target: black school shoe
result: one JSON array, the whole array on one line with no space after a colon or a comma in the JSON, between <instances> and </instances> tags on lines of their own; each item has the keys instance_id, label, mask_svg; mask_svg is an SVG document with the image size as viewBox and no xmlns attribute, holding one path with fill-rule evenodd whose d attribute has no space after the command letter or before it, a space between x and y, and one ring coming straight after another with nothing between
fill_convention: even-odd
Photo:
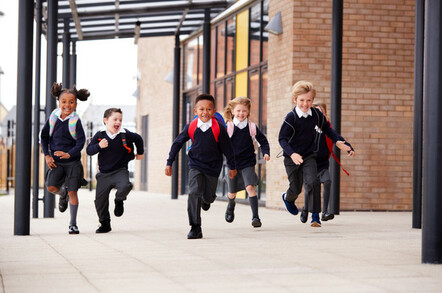
<instances>
[{"instance_id":1,"label":"black school shoe","mask_svg":"<svg viewBox=\"0 0 442 293\"><path fill-rule=\"evenodd\" d=\"M207 203L203 201L201 201L201 207L204 211L208 211L210 208L211 204L209 203Z\"/></svg>"},{"instance_id":2,"label":"black school shoe","mask_svg":"<svg viewBox=\"0 0 442 293\"><path fill-rule=\"evenodd\" d=\"M258 228L262 226L262 224L259 218L260 217L256 217L252 219L252 225L254 228Z\"/></svg>"},{"instance_id":3,"label":"black school shoe","mask_svg":"<svg viewBox=\"0 0 442 293\"><path fill-rule=\"evenodd\" d=\"M78 234L80 233L78 227L76 225L72 225L70 226L69 227L69 234Z\"/></svg>"},{"instance_id":4,"label":"black school shoe","mask_svg":"<svg viewBox=\"0 0 442 293\"><path fill-rule=\"evenodd\" d=\"M199 226L193 225L187 236L187 239L201 239L203 237L202 232L201 226Z\"/></svg>"},{"instance_id":5,"label":"black school shoe","mask_svg":"<svg viewBox=\"0 0 442 293\"><path fill-rule=\"evenodd\" d=\"M235 203L232 204L234 205L230 205L230 203L229 203L226 210L225 216L225 220L229 223L233 222L235 217L234 213Z\"/></svg>"},{"instance_id":6,"label":"black school shoe","mask_svg":"<svg viewBox=\"0 0 442 293\"><path fill-rule=\"evenodd\" d=\"M67 186L63 185L60 187L59 194L60 194L59 199L59 203L58 207L60 212L62 213L65 212L68 206L69 197L68 194Z\"/></svg>"},{"instance_id":7,"label":"black school shoe","mask_svg":"<svg viewBox=\"0 0 442 293\"><path fill-rule=\"evenodd\" d=\"M326 213L322 213L321 221L322 219L322 221L326 221L334 219L334 214Z\"/></svg>"},{"instance_id":8,"label":"black school shoe","mask_svg":"<svg viewBox=\"0 0 442 293\"><path fill-rule=\"evenodd\" d=\"M301 212L300 219L300 220L302 223L306 223L306 222L308 218L308 211L303 208Z\"/></svg>"},{"instance_id":9,"label":"black school shoe","mask_svg":"<svg viewBox=\"0 0 442 293\"><path fill-rule=\"evenodd\" d=\"M119 217L123 215L124 211L124 202L121 200L116 200L115 198L115 204L114 215L117 217Z\"/></svg>"},{"instance_id":10,"label":"black school shoe","mask_svg":"<svg viewBox=\"0 0 442 293\"><path fill-rule=\"evenodd\" d=\"M111 227L110 222L103 222L105 223L101 223L100 227L96 230L96 233L107 233L111 231L112 230Z\"/></svg>"}]
</instances>

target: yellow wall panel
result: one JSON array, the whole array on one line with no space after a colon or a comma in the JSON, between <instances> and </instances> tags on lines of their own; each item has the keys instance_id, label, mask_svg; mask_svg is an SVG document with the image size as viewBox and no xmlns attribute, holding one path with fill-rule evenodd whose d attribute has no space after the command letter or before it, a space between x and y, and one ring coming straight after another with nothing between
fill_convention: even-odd
<instances>
[{"instance_id":1,"label":"yellow wall panel","mask_svg":"<svg viewBox=\"0 0 442 293\"><path fill-rule=\"evenodd\" d=\"M235 86L235 97L242 96L247 96L247 84L248 80L247 76L247 72L245 71L246 72L242 72L236 75Z\"/></svg>"},{"instance_id":2,"label":"yellow wall panel","mask_svg":"<svg viewBox=\"0 0 442 293\"><path fill-rule=\"evenodd\" d=\"M249 32L248 28L249 22L249 10L245 10L237 15L237 25L236 48L236 71L238 71L248 67L248 42Z\"/></svg>"}]
</instances>

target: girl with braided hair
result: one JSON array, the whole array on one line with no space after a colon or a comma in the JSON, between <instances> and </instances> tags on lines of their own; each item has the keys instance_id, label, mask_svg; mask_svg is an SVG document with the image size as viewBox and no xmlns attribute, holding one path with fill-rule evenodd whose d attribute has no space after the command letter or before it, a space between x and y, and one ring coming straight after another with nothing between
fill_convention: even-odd
<instances>
[{"instance_id":1,"label":"girl with braided hair","mask_svg":"<svg viewBox=\"0 0 442 293\"><path fill-rule=\"evenodd\" d=\"M41 146L45 156L46 163L49 169L45 177L45 182L47 190L52 193L60 195L59 204L59 208L60 212L64 212L67 208L69 199L70 209L70 215L69 234L79 234L76 220L79 202L77 192L84 181L83 176L83 167L80 160L81 156L81 152L85 143L85 133L78 115L76 112L77 100L86 101L90 95L89 91L85 89L77 90L74 84L72 89L63 88L62 84L53 83L51 90L51 94L59 101L59 106L53 111L48 119L45 123L41 132Z\"/></svg>"}]
</instances>

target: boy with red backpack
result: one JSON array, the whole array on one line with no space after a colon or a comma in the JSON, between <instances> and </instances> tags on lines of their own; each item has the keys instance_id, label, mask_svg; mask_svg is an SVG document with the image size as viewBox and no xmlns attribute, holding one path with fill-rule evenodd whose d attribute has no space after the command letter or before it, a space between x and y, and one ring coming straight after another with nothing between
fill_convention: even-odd
<instances>
[{"instance_id":1,"label":"boy with red backpack","mask_svg":"<svg viewBox=\"0 0 442 293\"><path fill-rule=\"evenodd\" d=\"M189 225L191 229L187 236L188 239L197 239L202 238L201 219L201 208L206 211L210 208L210 204L213 203L216 197L216 191L219 175L221 171L223 163L223 154L226 156L230 179L236 176L236 167L232 145L225 127L214 118L215 110L215 101L212 95L206 94L201 94L195 99L194 113L199 117L184 127L183 131L176 137L171 147L165 170L165 175L172 176L172 166L177 154L184 144L190 139L192 140L192 146L188 153L189 159L189 185L188 208Z\"/></svg>"}]
</instances>

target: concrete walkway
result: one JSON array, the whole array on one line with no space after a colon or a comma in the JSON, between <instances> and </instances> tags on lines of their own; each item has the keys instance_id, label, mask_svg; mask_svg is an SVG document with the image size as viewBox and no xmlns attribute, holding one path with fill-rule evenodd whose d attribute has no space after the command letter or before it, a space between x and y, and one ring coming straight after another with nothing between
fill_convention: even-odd
<instances>
[{"instance_id":1,"label":"concrete walkway","mask_svg":"<svg viewBox=\"0 0 442 293\"><path fill-rule=\"evenodd\" d=\"M161 195L144 192L132 192L125 206L125 214L120 218L112 218L113 231L107 234L94 234L98 224L93 204L94 193L81 189L78 222L81 235L68 235L69 213L60 214L56 209L55 218L31 219L31 236L13 236L13 195L0 196L0 292L82 292L303 292L442 292L442 265L421 265L421 231L411 229L411 212L343 212L332 221L323 223L323 228L313 228L299 221L299 216L294 217L285 211L260 208L260 214L263 224L262 228L254 229L251 225L251 214L249 206L237 204L235 221L230 224L224 221L225 202L216 201L208 212L203 212L203 240L186 240L189 228L187 224L186 197L171 201L168 195Z\"/></svg>"}]
</instances>

